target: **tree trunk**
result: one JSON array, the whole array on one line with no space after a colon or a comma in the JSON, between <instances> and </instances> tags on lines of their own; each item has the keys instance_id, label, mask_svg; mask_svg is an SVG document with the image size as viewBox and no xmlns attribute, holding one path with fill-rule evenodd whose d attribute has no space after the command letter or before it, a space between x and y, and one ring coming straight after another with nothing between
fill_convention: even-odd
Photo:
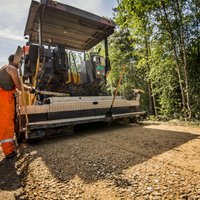
<instances>
[{"instance_id":1,"label":"tree trunk","mask_svg":"<svg viewBox=\"0 0 200 200\"><path fill-rule=\"evenodd\" d=\"M148 105L149 115L150 115L154 114L153 110L153 106L152 97L151 85L150 81L147 81L148 96Z\"/></svg>"},{"instance_id":2,"label":"tree trunk","mask_svg":"<svg viewBox=\"0 0 200 200\"><path fill-rule=\"evenodd\" d=\"M149 114L151 115L155 114L154 112L154 108L153 99L152 92L151 81L149 80L147 80L148 90L148 97L149 105L148 103L149 107ZM148 75L150 71L149 57L150 53L149 48L150 48L149 41L147 36L145 36L145 52L146 50L145 54L146 54L145 56L147 69L148 71Z\"/></svg>"},{"instance_id":3,"label":"tree trunk","mask_svg":"<svg viewBox=\"0 0 200 200\"><path fill-rule=\"evenodd\" d=\"M152 96L153 106L155 115L157 118L157 113L156 102L155 95L153 93L154 88L153 90L153 84L151 83Z\"/></svg>"},{"instance_id":4,"label":"tree trunk","mask_svg":"<svg viewBox=\"0 0 200 200\"><path fill-rule=\"evenodd\" d=\"M177 71L179 82L181 92L183 108L184 116L185 120L187 119L186 108L186 104L184 91L183 82L181 76L181 70L180 63L178 57L176 48L174 39L172 29L169 21L168 18L166 11L165 5L163 1L161 1L162 6L164 13L164 17L166 21L167 24L166 25L164 21L164 25L165 25L168 32L170 36L171 44L173 49L175 61L177 69Z\"/></svg>"},{"instance_id":5,"label":"tree trunk","mask_svg":"<svg viewBox=\"0 0 200 200\"><path fill-rule=\"evenodd\" d=\"M188 115L188 119L191 120L192 114L190 103L189 87L187 86L189 85L188 82L187 65L187 57L185 43L184 36L184 32L183 23L182 14L180 9L179 2L180 1L176 0L176 4L179 17L181 26L180 33L180 37L181 47L183 54L184 71L185 81L185 92L187 101Z\"/></svg>"}]
</instances>

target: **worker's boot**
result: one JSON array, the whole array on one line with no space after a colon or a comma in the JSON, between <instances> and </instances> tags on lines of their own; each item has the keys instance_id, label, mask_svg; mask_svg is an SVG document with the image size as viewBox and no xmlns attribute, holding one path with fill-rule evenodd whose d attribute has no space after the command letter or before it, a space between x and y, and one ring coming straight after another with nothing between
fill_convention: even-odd
<instances>
[{"instance_id":1,"label":"worker's boot","mask_svg":"<svg viewBox=\"0 0 200 200\"><path fill-rule=\"evenodd\" d=\"M12 153L6 156L6 159L10 159L15 157L16 155L15 151L12 152Z\"/></svg>"}]
</instances>

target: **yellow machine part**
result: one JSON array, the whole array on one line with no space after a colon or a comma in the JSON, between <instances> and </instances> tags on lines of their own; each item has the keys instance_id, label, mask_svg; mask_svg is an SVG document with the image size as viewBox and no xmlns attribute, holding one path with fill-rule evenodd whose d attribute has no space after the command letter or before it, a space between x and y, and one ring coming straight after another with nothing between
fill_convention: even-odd
<instances>
[{"instance_id":1,"label":"yellow machine part","mask_svg":"<svg viewBox=\"0 0 200 200\"><path fill-rule=\"evenodd\" d=\"M66 84L73 83L74 84L78 84L76 85L80 84L80 74L78 73L79 74L75 74L68 72L68 82L67 80Z\"/></svg>"},{"instance_id":2,"label":"yellow machine part","mask_svg":"<svg viewBox=\"0 0 200 200\"><path fill-rule=\"evenodd\" d=\"M19 102L20 106L28 106L33 104L33 100L35 96L36 95L29 93L31 92L25 91L24 92L23 96L24 98L22 101L22 92L19 92Z\"/></svg>"}]
</instances>

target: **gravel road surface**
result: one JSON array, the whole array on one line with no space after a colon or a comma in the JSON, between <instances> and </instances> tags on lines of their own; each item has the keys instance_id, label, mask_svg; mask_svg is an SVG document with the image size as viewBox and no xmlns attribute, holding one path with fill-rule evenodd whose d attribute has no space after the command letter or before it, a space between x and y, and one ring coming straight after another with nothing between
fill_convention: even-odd
<instances>
[{"instance_id":1,"label":"gravel road surface","mask_svg":"<svg viewBox=\"0 0 200 200\"><path fill-rule=\"evenodd\" d=\"M200 199L200 128L187 126L172 125L165 123L155 124L144 123L143 125L133 124L128 126L116 125L109 127L98 126L95 128L86 128L73 135L64 136L57 138L46 139L34 144L21 144L18 150L18 154L16 158L12 160L7 160L3 158L2 152L0 152L0 200L8 199L10 200L17 199L44 200L48 199L57 200L117 200L150 199L154 200L165 199L185 199L194 200Z\"/></svg>"}]
</instances>

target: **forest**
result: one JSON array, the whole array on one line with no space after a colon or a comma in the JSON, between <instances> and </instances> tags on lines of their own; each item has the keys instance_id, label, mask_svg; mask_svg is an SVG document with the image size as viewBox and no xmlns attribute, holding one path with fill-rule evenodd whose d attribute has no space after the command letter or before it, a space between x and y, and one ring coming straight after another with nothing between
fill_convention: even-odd
<instances>
[{"instance_id":1,"label":"forest","mask_svg":"<svg viewBox=\"0 0 200 200\"><path fill-rule=\"evenodd\" d=\"M116 30L109 40L109 50L112 70L109 75L107 83L111 90L116 87L123 64L127 65L121 87L121 93L129 93L134 88L145 91L141 96L141 109L147 111L148 116L159 117L163 119L178 119L188 121L200 121L200 36L199 32L200 28L200 0L160 0L156 1L152 0L118 0L118 6L113 10L114 20L116 24Z\"/></svg>"}]
</instances>

